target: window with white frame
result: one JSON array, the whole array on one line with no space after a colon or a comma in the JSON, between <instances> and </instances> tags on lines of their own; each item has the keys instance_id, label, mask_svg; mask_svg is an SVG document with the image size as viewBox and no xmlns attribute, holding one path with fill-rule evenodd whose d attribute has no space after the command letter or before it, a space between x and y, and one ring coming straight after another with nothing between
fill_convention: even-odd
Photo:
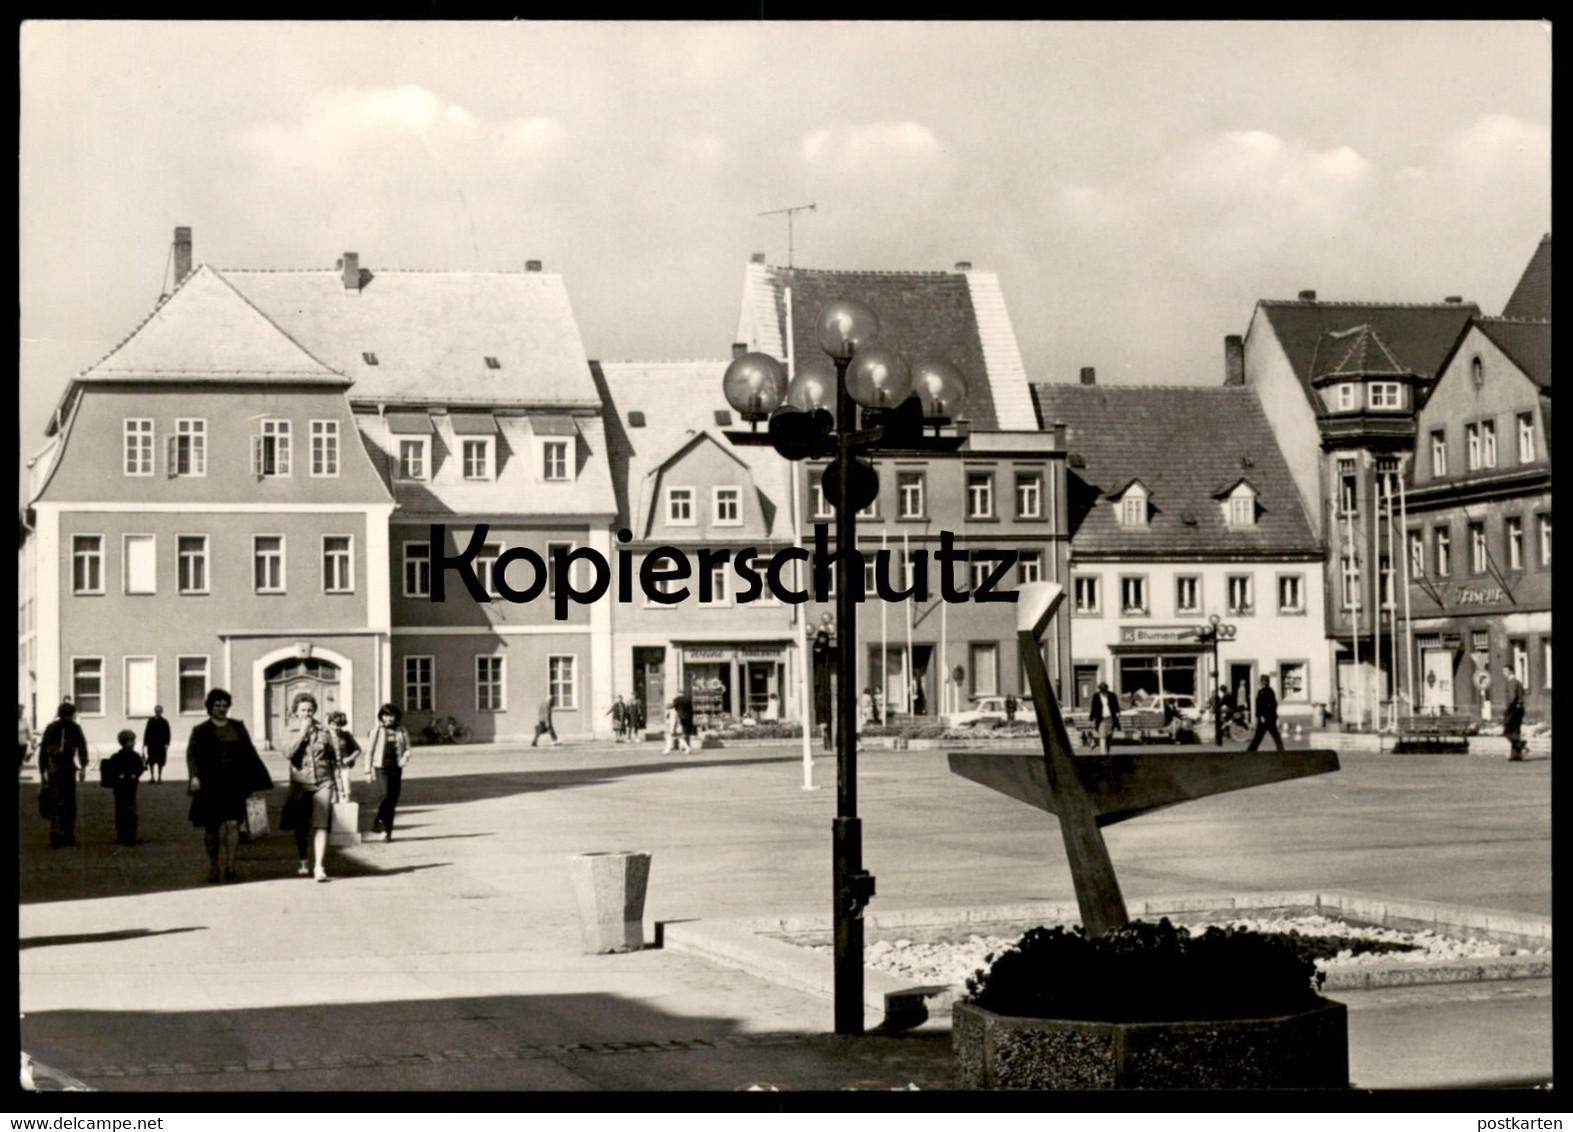
<instances>
[{"instance_id":1,"label":"window with white frame","mask_svg":"<svg viewBox=\"0 0 1573 1132\"><path fill-rule=\"evenodd\" d=\"M1228 522L1231 527L1238 528L1255 526L1256 518L1255 493L1249 488L1241 484L1229 498Z\"/></svg>"},{"instance_id":2,"label":"window with white frame","mask_svg":"<svg viewBox=\"0 0 1573 1132\"><path fill-rule=\"evenodd\" d=\"M124 715L129 718L147 718L153 715L153 707L159 703L157 688L157 658L150 656L128 656L123 659L124 678L123 683Z\"/></svg>"},{"instance_id":3,"label":"window with white frame","mask_svg":"<svg viewBox=\"0 0 1573 1132\"><path fill-rule=\"evenodd\" d=\"M976 592L983 586L995 567L993 563L973 560L968 563L969 592Z\"/></svg>"},{"instance_id":4,"label":"window with white frame","mask_svg":"<svg viewBox=\"0 0 1573 1132\"><path fill-rule=\"evenodd\" d=\"M861 519L874 519L876 520L880 518L879 504L879 497L877 493L874 498L864 507L856 512L856 516Z\"/></svg>"},{"instance_id":5,"label":"window with white frame","mask_svg":"<svg viewBox=\"0 0 1573 1132\"><path fill-rule=\"evenodd\" d=\"M348 535L324 535L323 540L323 588L325 593L348 593L353 592L352 537Z\"/></svg>"},{"instance_id":6,"label":"window with white frame","mask_svg":"<svg viewBox=\"0 0 1573 1132\"><path fill-rule=\"evenodd\" d=\"M1339 457L1336 462L1339 514L1352 515L1357 512L1358 496L1358 466L1357 459L1353 457Z\"/></svg>"},{"instance_id":7,"label":"window with white frame","mask_svg":"<svg viewBox=\"0 0 1573 1132\"><path fill-rule=\"evenodd\" d=\"M574 542L553 540L545 543L545 559L548 573L546 590L548 598L556 596L556 573L555 563L558 552L567 555L575 548ZM569 581L571 588L579 589L579 564L576 560L569 568Z\"/></svg>"},{"instance_id":8,"label":"window with white frame","mask_svg":"<svg viewBox=\"0 0 1573 1132\"><path fill-rule=\"evenodd\" d=\"M431 548L429 542L404 542L403 547L403 596L416 598L429 597L431 593Z\"/></svg>"},{"instance_id":9,"label":"window with white frame","mask_svg":"<svg viewBox=\"0 0 1573 1132\"><path fill-rule=\"evenodd\" d=\"M898 497L899 517L905 519L921 519L925 517L925 476L923 472L903 471L898 473Z\"/></svg>"},{"instance_id":10,"label":"window with white frame","mask_svg":"<svg viewBox=\"0 0 1573 1132\"><path fill-rule=\"evenodd\" d=\"M157 566L156 537L151 534L126 534L123 540L123 591L129 595L146 595L155 594L157 590Z\"/></svg>"},{"instance_id":11,"label":"window with white frame","mask_svg":"<svg viewBox=\"0 0 1573 1132\"><path fill-rule=\"evenodd\" d=\"M1488 558L1488 552L1484 523L1470 523L1468 528L1470 543L1470 569L1472 573L1481 574L1487 572Z\"/></svg>"},{"instance_id":12,"label":"window with white frame","mask_svg":"<svg viewBox=\"0 0 1573 1132\"><path fill-rule=\"evenodd\" d=\"M1394 382L1372 382L1369 387L1369 408L1380 410L1396 410L1402 408L1401 387L1400 383Z\"/></svg>"},{"instance_id":13,"label":"window with white frame","mask_svg":"<svg viewBox=\"0 0 1573 1132\"><path fill-rule=\"evenodd\" d=\"M824 469L815 469L810 476L813 499L813 519L831 519L834 515L834 510L822 483Z\"/></svg>"},{"instance_id":14,"label":"window with white frame","mask_svg":"<svg viewBox=\"0 0 1573 1132\"><path fill-rule=\"evenodd\" d=\"M1389 555L1379 555L1378 569L1379 599L1380 608L1384 610L1391 610L1394 606L1396 587L1395 571Z\"/></svg>"},{"instance_id":15,"label":"window with white frame","mask_svg":"<svg viewBox=\"0 0 1573 1132\"><path fill-rule=\"evenodd\" d=\"M417 437L401 436L397 440L398 450L397 472L399 480L410 481L425 481L428 477L428 469L429 437L421 436Z\"/></svg>"},{"instance_id":16,"label":"window with white frame","mask_svg":"<svg viewBox=\"0 0 1573 1132\"><path fill-rule=\"evenodd\" d=\"M1348 411L1356 408L1358 386L1353 383L1342 383L1336 386L1337 394L1337 411Z\"/></svg>"},{"instance_id":17,"label":"window with white frame","mask_svg":"<svg viewBox=\"0 0 1573 1132\"><path fill-rule=\"evenodd\" d=\"M717 526L733 526L742 524L741 506L742 490L737 486L712 487L712 521Z\"/></svg>"},{"instance_id":18,"label":"window with white frame","mask_svg":"<svg viewBox=\"0 0 1573 1132\"><path fill-rule=\"evenodd\" d=\"M1537 516L1539 557L1540 565L1544 568L1550 568L1552 557L1552 522L1550 513L1543 513Z\"/></svg>"},{"instance_id":19,"label":"window with white frame","mask_svg":"<svg viewBox=\"0 0 1573 1132\"><path fill-rule=\"evenodd\" d=\"M703 604L720 606L733 604L730 599L729 580L729 570L727 564L714 564L709 571L709 601L704 601L702 592L701 599Z\"/></svg>"},{"instance_id":20,"label":"window with white frame","mask_svg":"<svg viewBox=\"0 0 1573 1132\"><path fill-rule=\"evenodd\" d=\"M1138 487L1133 487L1124 493L1121 499L1118 515L1120 524L1126 526L1145 526L1148 518L1147 494Z\"/></svg>"},{"instance_id":21,"label":"window with white frame","mask_svg":"<svg viewBox=\"0 0 1573 1132\"><path fill-rule=\"evenodd\" d=\"M1278 577L1278 608L1280 613L1296 614L1305 613L1304 577L1299 574L1285 574Z\"/></svg>"},{"instance_id":22,"label":"window with white frame","mask_svg":"<svg viewBox=\"0 0 1573 1132\"><path fill-rule=\"evenodd\" d=\"M690 487L668 487L667 492L667 524L675 526L695 526L694 503L694 489Z\"/></svg>"},{"instance_id":23,"label":"window with white frame","mask_svg":"<svg viewBox=\"0 0 1573 1132\"><path fill-rule=\"evenodd\" d=\"M312 420L310 424L310 434L311 450L310 473L312 477L337 477L339 473L339 422L335 420Z\"/></svg>"},{"instance_id":24,"label":"window with white frame","mask_svg":"<svg viewBox=\"0 0 1573 1132\"><path fill-rule=\"evenodd\" d=\"M462 442L461 450L462 472L464 479L472 481L487 481L492 479L492 457L493 437L465 437Z\"/></svg>"},{"instance_id":25,"label":"window with white frame","mask_svg":"<svg viewBox=\"0 0 1573 1132\"><path fill-rule=\"evenodd\" d=\"M253 537L254 589L256 593L285 593L285 540L283 535L258 535Z\"/></svg>"},{"instance_id":26,"label":"window with white frame","mask_svg":"<svg viewBox=\"0 0 1573 1132\"><path fill-rule=\"evenodd\" d=\"M1043 517L1043 475L1037 471L1028 473L1017 473L1015 485L1016 491L1016 517L1022 519L1038 519Z\"/></svg>"},{"instance_id":27,"label":"window with white frame","mask_svg":"<svg viewBox=\"0 0 1573 1132\"><path fill-rule=\"evenodd\" d=\"M182 594L205 594L209 592L208 547L208 535L178 535L177 540L177 580L178 592Z\"/></svg>"},{"instance_id":28,"label":"window with white frame","mask_svg":"<svg viewBox=\"0 0 1573 1132\"><path fill-rule=\"evenodd\" d=\"M1440 526L1434 529L1435 572L1438 577L1446 577L1450 575L1451 565L1451 540L1450 527Z\"/></svg>"},{"instance_id":29,"label":"window with white frame","mask_svg":"<svg viewBox=\"0 0 1573 1132\"><path fill-rule=\"evenodd\" d=\"M1523 519L1518 516L1509 516L1504 519L1504 540L1508 569L1521 570L1524 565L1524 542Z\"/></svg>"},{"instance_id":30,"label":"window with white frame","mask_svg":"<svg viewBox=\"0 0 1573 1132\"><path fill-rule=\"evenodd\" d=\"M206 475L206 419L176 419L176 434L169 441L170 450L168 455L170 477L200 477Z\"/></svg>"},{"instance_id":31,"label":"window with white frame","mask_svg":"<svg viewBox=\"0 0 1573 1132\"><path fill-rule=\"evenodd\" d=\"M291 448L292 432L290 420L266 418L261 421L261 434L253 437L253 473L259 477L289 477L291 473Z\"/></svg>"},{"instance_id":32,"label":"window with white frame","mask_svg":"<svg viewBox=\"0 0 1573 1132\"><path fill-rule=\"evenodd\" d=\"M767 557L750 559L749 565L755 573L759 575L761 582L760 592L752 604L759 605L776 605L780 604L768 582L768 575L771 559ZM782 574L784 584L790 585L792 576L789 571Z\"/></svg>"},{"instance_id":33,"label":"window with white frame","mask_svg":"<svg viewBox=\"0 0 1573 1132\"><path fill-rule=\"evenodd\" d=\"M74 535L72 541L72 566L73 594L104 594L103 563L103 535Z\"/></svg>"},{"instance_id":34,"label":"window with white frame","mask_svg":"<svg viewBox=\"0 0 1573 1132\"><path fill-rule=\"evenodd\" d=\"M1399 491L1399 461L1397 457L1389 456L1378 456L1374 462L1374 488L1376 500L1379 511L1384 505L1390 508L1396 506L1395 502Z\"/></svg>"},{"instance_id":35,"label":"window with white frame","mask_svg":"<svg viewBox=\"0 0 1573 1132\"><path fill-rule=\"evenodd\" d=\"M1423 532L1419 530L1410 530L1407 534L1409 558L1409 567L1411 576L1418 577L1425 575L1425 552Z\"/></svg>"},{"instance_id":36,"label":"window with white frame","mask_svg":"<svg viewBox=\"0 0 1573 1132\"><path fill-rule=\"evenodd\" d=\"M496 564L503 550L501 543L485 543L474 560L474 567L477 578L484 592L494 597L500 596L496 586Z\"/></svg>"},{"instance_id":37,"label":"window with white frame","mask_svg":"<svg viewBox=\"0 0 1573 1132\"><path fill-rule=\"evenodd\" d=\"M1279 663L1279 686L1281 690L1280 698L1284 702L1306 702L1309 698L1309 689L1307 675L1308 664L1304 661L1285 661Z\"/></svg>"},{"instance_id":38,"label":"window with white frame","mask_svg":"<svg viewBox=\"0 0 1573 1132\"><path fill-rule=\"evenodd\" d=\"M403 663L404 681L404 711L430 712L435 710L434 689L435 657L427 655L413 655L404 657Z\"/></svg>"},{"instance_id":39,"label":"window with white frame","mask_svg":"<svg viewBox=\"0 0 1573 1132\"><path fill-rule=\"evenodd\" d=\"M180 715L206 715L205 699L209 682L209 656L177 656L177 710Z\"/></svg>"},{"instance_id":40,"label":"window with white frame","mask_svg":"<svg viewBox=\"0 0 1573 1132\"><path fill-rule=\"evenodd\" d=\"M124 456L124 473L128 476L150 476L154 474L154 422L150 419L124 419L123 426Z\"/></svg>"},{"instance_id":41,"label":"window with white frame","mask_svg":"<svg viewBox=\"0 0 1573 1132\"><path fill-rule=\"evenodd\" d=\"M1175 611L1177 615L1196 614L1201 612L1200 591L1200 577L1196 575L1178 575L1175 580Z\"/></svg>"},{"instance_id":42,"label":"window with white frame","mask_svg":"<svg viewBox=\"0 0 1573 1132\"><path fill-rule=\"evenodd\" d=\"M1447 475L1447 455L1446 436L1444 428L1431 431L1431 472L1434 477L1441 477Z\"/></svg>"},{"instance_id":43,"label":"window with white frame","mask_svg":"<svg viewBox=\"0 0 1573 1132\"><path fill-rule=\"evenodd\" d=\"M1529 687L1529 657L1527 641L1523 639L1513 638L1508 641L1510 657L1510 662L1516 677L1525 687Z\"/></svg>"},{"instance_id":44,"label":"window with white frame","mask_svg":"<svg viewBox=\"0 0 1573 1132\"><path fill-rule=\"evenodd\" d=\"M1358 562L1352 555L1346 554L1341 557L1341 603L1344 610L1352 610L1359 607L1359 597L1360 579Z\"/></svg>"},{"instance_id":45,"label":"window with white frame","mask_svg":"<svg viewBox=\"0 0 1573 1132\"><path fill-rule=\"evenodd\" d=\"M72 676L71 697L79 717L95 717L104 715L104 659L100 657L77 657L72 659Z\"/></svg>"},{"instance_id":46,"label":"window with white frame","mask_svg":"<svg viewBox=\"0 0 1573 1132\"><path fill-rule=\"evenodd\" d=\"M563 710L578 710L577 655L549 655L548 660L548 689L553 698L555 708Z\"/></svg>"},{"instance_id":47,"label":"window with white frame","mask_svg":"<svg viewBox=\"0 0 1573 1132\"><path fill-rule=\"evenodd\" d=\"M1467 470L1476 471L1482 467L1481 431L1478 423L1467 423L1465 428Z\"/></svg>"},{"instance_id":48,"label":"window with white frame","mask_svg":"<svg viewBox=\"0 0 1573 1132\"><path fill-rule=\"evenodd\" d=\"M1100 578L1095 575L1078 575L1073 578L1073 607L1076 614L1101 614Z\"/></svg>"},{"instance_id":49,"label":"window with white frame","mask_svg":"<svg viewBox=\"0 0 1573 1132\"><path fill-rule=\"evenodd\" d=\"M1497 451L1495 421L1481 421L1480 425L1481 445L1481 459L1483 468L1489 469L1497 467Z\"/></svg>"},{"instance_id":50,"label":"window with white frame","mask_svg":"<svg viewBox=\"0 0 1573 1132\"><path fill-rule=\"evenodd\" d=\"M565 439L547 439L542 441L543 477L546 481L558 482L570 480L569 440Z\"/></svg>"},{"instance_id":51,"label":"window with white frame","mask_svg":"<svg viewBox=\"0 0 1573 1132\"><path fill-rule=\"evenodd\" d=\"M505 657L494 655L482 655L475 658L475 677L476 711L505 711Z\"/></svg>"},{"instance_id":52,"label":"window with white frame","mask_svg":"<svg viewBox=\"0 0 1573 1132\"><path fill-rule=\"evenodd\" d=\"M1146 615L1149 611L1147 600L1147 580L1145 576L1137 575L1125 575L1120 577L1121 599L1121 611L1123 615Z\"/></svg>"},{"instance_id":53,"label":"window with white frame","mask_svg":"<svg viewBox=\"0 0 1573 1132\"><path fill-rule=\"evenodd\" d=\"M969 472L966 477L967 491L967 517L975 519L984 518L993 518L995 514L994 503L994 478L992 473Z\"/></svg>"},{"instance_id":54,"label":"window with white frame","mask_svg":"<svg viewBox=\"0 0 1573 1132\"><path fill-rule=\"evenodd\" d=\"M1252 581L1252 576L1248 574L1232 574L1227 576L1227 603L1228 612L1233 615L1244 615L1254 612L1254 599Z\"/></svg>"},{"instance_id":55,"label":"window with white frame","mask_svg":"<svg viewBox=\"0 0 1573 1132\"><path fill-rule=\"evenodd\" d=\"M1518 460L1521 465L1533 462L1536 458L1536 446L1535 439L1534 418L1532 413L1523 413L1517 415L1517 436Z\"/></svg>"},{"instance_id":56,"label":"window with white frame","mask_svg":"<svg viewBox=\"0 0 1573 1132\"><path fill-rule=\"evenodd\" d=\"M1024 551L1018 551L1018 572L1019 584L1025 585L1041 581L1043 577L1043 555L1041 551Z\"/></svg>"},{"instance_id":57,"label":"window with white frame","mask_svg":"<svg viewBox=\"0 0 1573 1132\"><path fill-rule=\"evenodd\" d=\"M972 693L975 697L997 694L999 690L998 679L998 645L992 642L987 643L974 643L969 646L969 656L972 681Z\"/></svg>"}]
</instances>

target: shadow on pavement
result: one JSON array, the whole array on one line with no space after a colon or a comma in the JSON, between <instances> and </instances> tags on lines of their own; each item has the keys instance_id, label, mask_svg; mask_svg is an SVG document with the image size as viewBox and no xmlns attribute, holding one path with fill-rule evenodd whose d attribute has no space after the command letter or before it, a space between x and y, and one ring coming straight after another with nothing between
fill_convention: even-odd
<instances>
[{"instance_id":1,"label":"shadow on pavement","mask_svg":"<svg viewBox=\"0 0 1573 1132\"><path fill-rule=\"evenodd\" d=\"M688 769L790 762L798 761L795 755L728 759L663 760L646 763L554 769L506 771L478 774L459 774L405 779L403 799L413 803L408 810L401 803L400 814L420 812L420 807L479 801L508 796L599 785L637 776ZM363 797L357 785L356 796L364 811L380 797L380 786Z\"/></svg>"},{"instance_id":2,"label":"shadow on pavement","mask_svg":"<svg viewBox=\"0 0 1573 1132\"><path fill-rule=\"evenodd\" d=\"M604 992L392 1001L213 1011L130 1012L54 1011L27 1014L21 1021L21 1046L35 1059L105 1091L452 1091L456 1090L735 1091L755 1086L785 1090L931 1090L951 1087L950 1033L926 1030L904 1035L843 1038L821 1033L743 1033L736 1019L668 1013Z\"/></svg>"},{"instance_id":3,"label":"shadow on pavement","mask_svg":"<svg viewBox=\"0 0 1573 1132\"><path fill-rule=\"evenodd\" d=\"M104 942L113 942L157 936L207 930L205 925L157 930L145 929L133 929L96 933L28 937L20 938L18 945L19 950L42 947Z\"/></svg>"}]
</instances>

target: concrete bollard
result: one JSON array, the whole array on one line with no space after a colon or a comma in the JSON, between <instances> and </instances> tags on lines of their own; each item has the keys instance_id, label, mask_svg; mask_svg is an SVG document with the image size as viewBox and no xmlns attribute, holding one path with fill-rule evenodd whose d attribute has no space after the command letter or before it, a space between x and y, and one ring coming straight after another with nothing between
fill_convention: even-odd
<instances>
[{"instance_id":1,"label":"concrete bollard","mask_svg":"<svg viewBox=\"0 0 1573 1132\"><path fill-rule=\"evenodd\" d=\"M644 944L643 924L644 908L651 857L647 852L618 851L580 854L570 857L573 883L580 914L582 946L585 954L602 954L640 950Z\"/></svg>"}]
</instances>

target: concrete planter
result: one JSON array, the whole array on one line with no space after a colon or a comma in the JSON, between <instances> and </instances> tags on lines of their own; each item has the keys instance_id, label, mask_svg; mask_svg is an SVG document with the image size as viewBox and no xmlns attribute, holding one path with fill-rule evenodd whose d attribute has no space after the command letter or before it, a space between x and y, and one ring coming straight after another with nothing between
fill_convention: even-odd
<instances>
[{"instance_id":1,"label":"concrete planter","mask_svg":"<svg viewBox=\"0 0 1573 1132\"><path fill-rule=\"evenodd\" d=\"M583 950L588 954L636 951L644 946L643 918L651 856L645 852L599 852L575 855L569 859L576 898L579 907Z\"/></svg>"},{"instance_id":2,"label":"concrete planter","mask_svg":"<svg viewBox=\"0 0 1573 1132\"><path fill-rule=\"evenodd\" d=\"M958 1087L978 1089L1205 1089L1344 1088L1348 1085L1347 1015L1345 1005L1323 998L1318 1005L1301 1013L1274 1018L1196 1022L1120 1023L1013 1017L995 1014L967 1002L953 1007L953 1035Z\"/></svg>"}]
</instances>

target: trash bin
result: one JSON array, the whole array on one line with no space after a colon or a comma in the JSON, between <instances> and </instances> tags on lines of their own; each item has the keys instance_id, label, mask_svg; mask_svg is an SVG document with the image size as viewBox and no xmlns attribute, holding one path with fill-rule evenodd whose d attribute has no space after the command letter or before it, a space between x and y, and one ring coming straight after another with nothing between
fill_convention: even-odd
<instances>
[{"instance_id":1,"label":"trash bin","mask_svg":"<svg viewBox=\"0 0 1573 1132\"><path fill-rule=\"evenodd\" d=\"M583 950L589 955L639 950L644 946L643 915L651 857L648 852L617 851L579 854L570 857L573 882L580 915Z\"/></svg>"}]
</instances>

